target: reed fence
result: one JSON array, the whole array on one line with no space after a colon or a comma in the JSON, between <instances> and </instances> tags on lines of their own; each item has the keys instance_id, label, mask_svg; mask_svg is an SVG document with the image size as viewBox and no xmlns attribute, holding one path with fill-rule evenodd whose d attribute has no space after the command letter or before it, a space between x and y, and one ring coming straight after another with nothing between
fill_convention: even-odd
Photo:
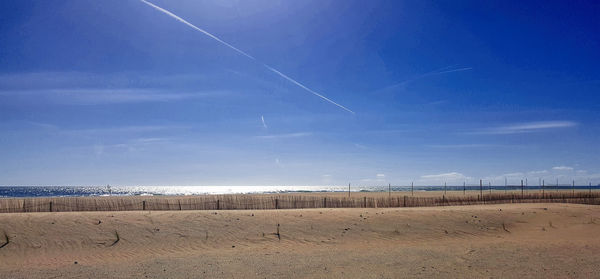
<instances>
[{"instance_id":1,"label":"reed fence","mask_svg":"<svg viewBox=\"0 0 600 279\"><path fill-rule=\"evenodd\" d=\"M155 197L137 196L105 197L62 197L40 198L0 198L0 213L39 212L101 211L175 210L251 210L321 208L383 208L441 206L512 203L567 203L600 205L600 192L581 192L569 193L561 192L559 193L528 193L524 194L510 193L492 193L481 196L477 195L429 197L418 197L397 195L377 197L362 197L357 194L352 197L311 196L290 194L284 195L215 195L193 196L159 196Z\"/></svg>"}]
</instances>

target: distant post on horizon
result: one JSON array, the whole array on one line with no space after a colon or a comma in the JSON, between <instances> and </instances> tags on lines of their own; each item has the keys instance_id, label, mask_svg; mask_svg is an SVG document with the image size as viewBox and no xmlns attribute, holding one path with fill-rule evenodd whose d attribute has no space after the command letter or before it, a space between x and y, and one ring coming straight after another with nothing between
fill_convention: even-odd
<instances>
[{"instance_id":1,"label":"distant post on horizon","mask_svg":"<svg viewBox=\"0 0 600 279\"><path fill-rule=\"evenodd\" d=\"M557 177L556 182L556 191L559 191L559 180Z\"/></svg>"},{"instance_id":2,"label":"distant post on horizon","mask_svg":"<svg viewBox=\"0 0 600 279\"><path fill-rule=\"evenodd\" d=\"M505 194L507 191L507 179L505 176L505 180L504 178L505 182L504 188L505 190Z\"/></svg>"},{"instance_id":3,"label":"distant post on horizon","mask_svg":"<svg viewBox=\"0 0 600 279\"><path fill-rule=\"evenodd\" d=\"M464 180L463 185L463 195L466 195L466 183Z\"/></svg>"},{"instance_id":4,"label":"distant post on horizon","mask_svg":"<svg viewBox=\"0 0 600 279\"><path fill-rule=\"evenodd\" d=\"M572 192L574 195L575 189L575 184L573 179L572 184Z\"/></svg>"},{"instance_id":5,"label":"distant post on horizon","mask_svg":"<svg viewBox=\"0 0 600 279\"><path fill-rule=\"evenodd\" d=\"M411 195L414 196L414 182L415 181L411 182Z\"/></svg>"},{"instance_id":6,"label":"distant post on horizon","mask_svg":"<svg viewBox=\"0 0 600 279\"><path fill-rule=\"evenodd\" d=\"M523 180L521 180L521 184L522 196L522 198L524 194L524 190L523 186L524 188Z\"/></svg>"},{"instance_id":7,"label":"distant post on horizon","mask_svg":"<svg viewBox=\"0 0 600 279\"><path fill-rule=\"evenodd\" d=\"M488 181L488 186L490 194L492 193L491 181Z\"/></svg>"},{"instance_id":8,"label":"distant post on horizon","mask_svg":"<svg viewBox=\"0 0 600 279\"><path fill-rule=\"evenodd\" d=\"M348 197L350 197L350 185L351 185L349 182L348 187Z\"/></svg>"},{"instance_id":9,"label":"distant post on horizon","mask_svg":"<svg viewBox=\"0 0 600 279\"><path fill-rule=\"evenodd\" d=\"M543 178L542 183L542 193L544 197L545 191L545 181Z\"/></svg>"},{"instance_id":10,"label":"distant post on horizon","mask_svg":"<svg viewBox=\"0 0 600 279\"><path fill-rule=\"evenodd\" d=\"M447 186L446 182L444 182L444 195L446 195L446 190Z\"/></svg>"},{"instance_id":11,"label":"distant post on horizon","mask_svg":"<svg viewBox=\"0 0 600 279\"><path fill-rule=\"evenodd\" d=\"M480 196L481 200L483 200L482 187L482 181L480 178Z\"/></svg>"},{"instance_id":12,"label":"distant post on horizon","mask_svg":"<svg viewBox=\"0 0 600 279\"><path fill-rule=\"evenodd\" d=\"M391 184L390 182L388 186L389 198L391 198Z\"/></svg>"}]
</instances>

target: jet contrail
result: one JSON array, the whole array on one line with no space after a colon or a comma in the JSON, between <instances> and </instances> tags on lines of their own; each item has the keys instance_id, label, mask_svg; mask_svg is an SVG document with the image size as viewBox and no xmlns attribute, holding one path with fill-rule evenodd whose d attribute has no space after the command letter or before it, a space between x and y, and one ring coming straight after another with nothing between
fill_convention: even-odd
<instances>
[{"instance_id":1,"label":"jet contrail","mask_svg":"<svg viewBox=\"0 0 600 279\"><path fill-rule=\"evenodd\" d=\"M316 92L305 86L299 82L291 78L270 66L258 60L252 56L237 48L226 42L206 31L192 24L180 17L167 10L145 0L139 0L142 2L150 6L155 9L168 15L196 30L206 35L224 45L234 50L240 54L257 62L261 64L269 70L283 78L289 81L307 91L312 94L321 98L326 101L339 107L353 114L356 114L353 111L343 106Z\"/></svg>"},{"instance_id":2,"label":"jet contrail","mask_svg":"<svg viewBox=\"0 0 600 279\"><path fill-rule=\"evenodd\" d=\"M395 84L376 91L378 91L387 90L393 88L406 85L407 84L426 77L444 74L449 73L465 71L471 70L474 68L470 67L466 67L454 69L451 69L455 66L448 66L439 69L422 74Z\"/></svg>"},{"instance_id":3,"label":"jet contrail","mask_svg":"<svg viewBox=\"0 0 600 279\"><path fill-rule=\"evenodd\" d=\"M145 0L139 0L142 2L174 18L179 21L200 32L208 36L225 45L230 48L247 57L251 59L256 60L255 58L239 49L231 45L217 37L202 29L197 27L194 25L174 14L169 11L151 3Z\"/></svg>"},{"instance_id":4,"label":"jet contrail","mask_svg":"<svg viewBox=\"0 0 600 279\"><path fill-rule=\"evenodd\" d=\"M266 129L268 128L268 127L265 122L264 118L265 117L261 115L261 119L263 127Z\"/></svg>"},{"instance_id":5,"label":"jet contrail","mask_svg":"<svg viewBox=\"0 0 600 279\"><path fill-rule=\"evenodd\" d=\"M470 70L473 68L471 67L464 67L466 68L462 68L456 69L448 70L432 73L429 75L435 75L448 73L464 71Z\"/></svg>"},{"instance_id":6,"label":"jet contrail","mask_svg":"<svg viewBox=\"0 0 600 279\"><path fill-rule=\"evenodd\" d=\"M293 83L311 93L335 105L353 114L356 114L353 111L339 104L320 94L314 91L291 78L277 70L263 63L263 64L266 68L279 75L285 79Z\"/></svg>"}]
</instances>

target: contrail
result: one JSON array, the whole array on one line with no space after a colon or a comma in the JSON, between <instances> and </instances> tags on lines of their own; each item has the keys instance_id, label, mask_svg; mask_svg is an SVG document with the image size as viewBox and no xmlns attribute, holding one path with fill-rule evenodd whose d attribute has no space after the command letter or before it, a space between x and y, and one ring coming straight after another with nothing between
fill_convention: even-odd
<instances>
[{"instance_id":1,"label":"contrail","mask_svg":"<svg viewBox=\"0 0 600 279\"><path fill-rule=\"evenodd\" d=\"M261 64L269 70L283 78L289 81L307 91L312 94L353 114L356 113L342 105L341 105L307 87L270 66L258 60L252 56L226 42L206 31L194 25L169 11L158 6L145 0L139 0L142 2L150 6L155 9L168 15L196 30L206 35L224 45L234 50L240 54Z\"/></svg>"},{"instance_id":2,"label":"contrail","mask_svg":"<svg viewBox=\"0 0 600 279\"><path fill-rule=\"evenodd\" d=\"M264 118L265 117L261 115L261 119L263 127L266 129L268 128L268 127L265 122Z\"/></svg>"},{"instance_id":3,"label":"contrail","mask_svg":"<svg viewBox=\"0 0 600 279\"><path fill-rule=\"evenodd\" d=\"M454 67L455 66L447 66L449 67L444 67L436 70L419 75L404 82L403 83L409 82L426 77L431 76L449 73L456 72L471 70L472 70L472 67L467 67L455 69L450 69Z\"/></svg>"},{"instance_id":4,"label":"contrail","mask_svg":"<svg viewBox=\"0 0 600 279\"><path fill-rule=\"evenodd\" d=\"M212 38L230 48L247 57L251 59L256 60L255 58L241 50L231 45L217 37L202 29L194 25L174 14L169 11L158 6L145 0L139 0L142 2L174 18L179 21L200 32Z\"/></svg>"},{"instance_id":5,"label":"contrail","mask_svg":"<svg viewBox=\"0 0 600 279\"><path fill-rule=\"evenodd\" d=\"M435 75L448 73L457 72L463 71L472 70L472 67L467 67L463 68L455 69L443 71L432 73L429 75Z\"/></svg>"},{"instance_id":6,"label":"contrail","mask_svg":"<svg viewBox=\"0 0 600 279\"><path fill-rule=\"evenodd\" d=\"M407 84L426 77L444 74L449 73L465 71L471 70L474 68L470 67L466 67L454 69L450 69L454 67L455 66L447 66L442 68L422 74L395 84L376 91L379 91L386 90L402 86L403 86Z\"/></svg>"},{"instance_id":7,"label":"contrail","mask_svg":"<svg viewBox=\"0 0 600 279\"><path fill-rule=\"evenodd\" d=\"M298 82L284 74L277 70L263 63L264 66L268 69L284 78L311 93L335 105L351 113L356 114L353 111L339 104L320 94L314 91Z\"/></svg>"}]
</instances>

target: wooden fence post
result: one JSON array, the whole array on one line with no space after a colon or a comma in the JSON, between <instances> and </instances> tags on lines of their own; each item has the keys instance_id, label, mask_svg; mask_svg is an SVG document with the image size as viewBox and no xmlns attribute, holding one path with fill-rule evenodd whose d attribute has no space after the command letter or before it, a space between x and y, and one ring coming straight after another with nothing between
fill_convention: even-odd
<instances>
[{"instance_id":1,"label":"wooden fence post","mask_svg":"<svg viewBox=\"0 0 600 279\"><path fill-rule=\"evenodd\" d=\"M181 201L179 199L178 202L180 212L182 209L181 205Z\"/></svg>"},{"instance_id":2,"label":"wooden fence post","mask_svg":"<svg viewBox=\"0 0 600 279\"><path fill-rule=\"evenodd\" d=\"M368 198L364 197L363 201L364 200L363 202L364 206L362 207L366 208L367 206L366 199Z\"/></svg>"},{"instance_id":3,"label":"wooden fence post","mask_svg":"<svg viewBox=\"0 0 600 279\"><path fill-rule=\"evenodd\" d=\"M482 187L482 181L480 178L480 199L483 200Z\"/></svg>"},{"instance_id":4,"label":"wooden fence post","mask_svg":"<svg viewBox=\"0 0 600 279\"><path fill-rule=\"evenodd\" d=\"M52 212L53 210L53 203L54 202L50 201L49 206L49 211Z\"/></svg>"},{"instance_id":5,"label":"wooden fence post","mask_svg":"<svg viewBox=\"0 0 600 279\"><path fill-rule=\"evenodd\" d=\"M407 196L404 196L403 207L406 207L406 200Z\"/></svg>"},{"instance_id":6,"label":"wooden fence post","mask_svg":"<svg viewBox=\"0 0 600 279\"><path fill-rule=\"evenodd\" d=\"M522 192L521 199L523 199L524 193L523 180L521 180L521 188Z\"/></svg>"},{"instance_id":7,"label":"wooden fence post","mask_svg":"<svg viewBox=\"0 0 600 279\"><path fill-rule=\"evenodd\" d=\"M325 208L327 208L327 199L328 198L324 197L323 206Z\"/></svg>"},{"instance_id":8,"label":"wooden fence post","mask_svg":"<svg viewBox=\"0 0 600 279\"><path fill-rule=\"evenodd\" d=\"M278 209L279 207L279 203L277 197L275 200L275 209Z\"/></svg>"},{"instance_id":9,"label":"wooden fence post","mask_svg":"<svg viewBox=\"0 0 600 279\"><path fill-rule=\"evenodd\" d=\"M143 211L147 210L146 209L146 202L144 199L143 204Z\"/></svg>"},{"instance_id":10,"label":"wooden fence post","mask_svg":"<svg viewBox=\"0 0 600 279\"><path fill-rule=\"evenodd\" d=\"M218 198L217 203L217 210L220 210L220 201Z\"/></svg>"}]
</instances>

